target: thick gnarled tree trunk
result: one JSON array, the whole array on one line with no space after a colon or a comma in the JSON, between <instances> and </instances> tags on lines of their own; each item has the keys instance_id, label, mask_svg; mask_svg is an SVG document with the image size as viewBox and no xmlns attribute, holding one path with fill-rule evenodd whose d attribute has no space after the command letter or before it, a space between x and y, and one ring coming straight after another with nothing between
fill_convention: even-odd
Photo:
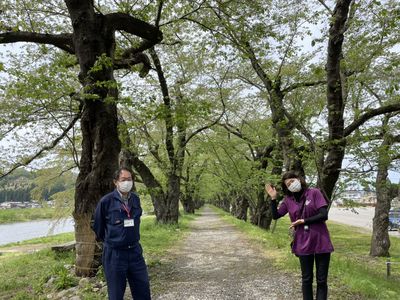
<instances>
[{"instance_id":1,"label":"thick gnarled tree trunk","mask_svg":"<svg viewBox=\"0 0 400 300\"><path fill-rule=\"evenodd\" d=\"M49 32L43 33L24 31L17 31L5 26L7 32L0 32L0 43L27 42L52 45L76 57L80 68L79 77L82 87L82 92L73 97L80 100L82 109L81 115L82 150L75 190L75 208L73 214L75 220L76 246L76 275L89 276L96 270L93 258L96 245L93 232L90 227L90 221L96 205L100 198L112 189L112 174L118 167L118 156L120 149L117 128L117 114L116 101L104 101L112 99L117 100L118 93L114 86L113 70L115 66L119 68L130 68L133 64L144 62L142 52L162 40L162 34L156 27L124 13L103 14L95 12L93 0L65 0L74 33L58 33L60 26L56 26L56 35ZM121 30L136 35L145 40L137 47L128 49L123 54L123 59L114 57L116 30ZM64 130L61 137L52 142L53 147L64 137L73 126L74 122Z\"/></svg>"},{"instance_id":2,"label":"thick gnarled tree trunk","mask_svg":"<svg viewBox=\"0 0 400 300\"><path fill-rule=\"evenodd\" d=\"M104 67L101 71L88 73L102 54L112 58L114 47L114 40L113 33L107 31L104 21L104 17L95 13L90 2L66 1L74 30L73 40L81 71L80 70L79 78L86 92L81 120L82 142L82 150L79 173L76 184L74 217L75 221L76 255L76 274L84 276L92 274L96 266L92 266L95 246L95 237L90 226L90 220L96 205L100 198L112 190L112 174L118 167L118 157L120 149L117 128L117 115L116 104L107 104L103 102L106 97L111 96L108 89L96 86L96 82L114 81L112 69Z\"/></svg>"},{"instance_id":3,"label":"thick gnarled tree trunk","mask_svg":"<svg viewBox=\"0 0 400 300\"><path fill-rule=\"evenodd\" d=\"M118 123L116 103L118 95L117 90L109 87L114 82L113 73L113 66L109 63L114 61L115 39L114 35L116 30L124 30L149 39L147 47L153 45L163 37L157 29L128 15L119 13L106 15L96 13L92 1L82 1L70 0L66 2L73 28L73 41L75 53L80 67L79 79L83 87L82 101L84 102L81 120L82 142L82 150L79 173L76 184L75 197L75 208L73 214L75 221L76 255L76 274L82 276L90 276L96 270L95 249L95 237L90 226L90 221L96 205L100 198L113 189L113 174L119 165L118 161L121 145L119 140L117 127ZM104 100L113 98L114 102ZM143 44L141 50L147 49ZM99 66L94 69L96 62Z\"/></svg>"}]
</instances>

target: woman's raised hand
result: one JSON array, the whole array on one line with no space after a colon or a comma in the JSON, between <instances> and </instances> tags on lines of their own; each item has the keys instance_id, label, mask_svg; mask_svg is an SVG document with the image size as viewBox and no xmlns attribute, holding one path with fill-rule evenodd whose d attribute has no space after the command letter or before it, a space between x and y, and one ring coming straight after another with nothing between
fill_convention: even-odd
<instances>
[{"instance_id":1,"label":"woman's raised hand","mask_svg":"<svg viewBox=\"0 0 400 300\"><path fill-rule=\"evenodd\" d=\"M267 183L265 186L265 190L267 194L271 197L272 200L276 200L277 196L277 192L275 187L272 185Z\"/></svg>"}]
</instances>

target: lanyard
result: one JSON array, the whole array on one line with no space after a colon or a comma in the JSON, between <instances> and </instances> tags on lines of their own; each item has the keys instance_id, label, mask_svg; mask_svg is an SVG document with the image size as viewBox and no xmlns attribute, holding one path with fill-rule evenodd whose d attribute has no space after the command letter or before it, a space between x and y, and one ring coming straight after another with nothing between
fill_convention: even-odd
<instances>
[{"instance_id":1,"label":"lanyard","mask_svg":"<svg viewBox=\"0 0 400 300\"><path fill-rule=\"evenodd\" d=\"M130 218L130 212L128 207L123 203L121 204L123 205L121 205L124 210L127 214L128 218Z\"/></svg>"}]
</instances>

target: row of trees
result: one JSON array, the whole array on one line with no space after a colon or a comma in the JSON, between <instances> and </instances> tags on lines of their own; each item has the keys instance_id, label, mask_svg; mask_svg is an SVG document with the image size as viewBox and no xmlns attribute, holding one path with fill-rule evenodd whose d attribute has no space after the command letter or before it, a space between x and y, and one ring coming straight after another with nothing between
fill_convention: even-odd
<instances>
[{"instance_id":1,"label":"row of trees","mask_svg":"<svg viewBox=\"0 0 400 300\"><path fill-rule=\"evenodd\" d=\"M179 199L187 212L193 212L205 199L233 212L236 216L268 230L271 222L268 200L264 195L263 188L266 181L276 182L283 171L293 169L307 175L308 181L322 189L328 199L333 199L345 181L374 186L378 196L371 249L371 255L389 255L390 240L387 231L391 189L387 171L395 168L398 155L398 114L400 106L397 80L399 60L398 44L399 8L396 1L352 1L348 0L299 2L275 0L263 1L232 1L210 0L186 1L99 1L53 1L21 3L7 0L0 16L0 44L26 43L13 53L9 52L2 64L1 137L15 136L13 148L21 157L2 155L2 176L49 153L56 155L65 169L76 167L80 171L76 182L74 215L76 226L77 254L77 274L88 275L91 271L95 241L88 222L98 199L112 188L112 172L120 165L132 166L152 200L157 221L161 223L177 223L179 216Z\"/></svg>"},{"instance_id":2,"label":"row of trees","mask_svg":"<svg viewBox=\"0 0 400 300\"><path fill-rule=\"evenodd\" d=\"M28 188L20 188L16 189L10 189L0 190L0 203L3 202L14 201L23 202L27 202L31 201L30 194L30 189Z\"/></svg>"}]
</instances>

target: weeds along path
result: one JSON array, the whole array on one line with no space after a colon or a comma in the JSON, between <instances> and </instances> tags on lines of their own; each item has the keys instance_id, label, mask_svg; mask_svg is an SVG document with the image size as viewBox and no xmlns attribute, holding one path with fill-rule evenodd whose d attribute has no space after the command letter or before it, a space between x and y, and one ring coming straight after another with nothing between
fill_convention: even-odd
<instances>
[{"instance_id":1,"label":"weeds along path","mask_svg":"<svg viewBox=\"0 0 400 300\"><path fill-rule=\"evenodd\" d=\"M192 232L180 243L173 247L161 264L150 268L151 283L153 299L187 300L230 299L301 299L301 286L299 277L289 274L285 274L274 269L268 258L263 255L260 249L250 243L242 233L232 225L227 223L208 207L205 207L202 214L192 224Z\"/></svg>"}]
</instances>

